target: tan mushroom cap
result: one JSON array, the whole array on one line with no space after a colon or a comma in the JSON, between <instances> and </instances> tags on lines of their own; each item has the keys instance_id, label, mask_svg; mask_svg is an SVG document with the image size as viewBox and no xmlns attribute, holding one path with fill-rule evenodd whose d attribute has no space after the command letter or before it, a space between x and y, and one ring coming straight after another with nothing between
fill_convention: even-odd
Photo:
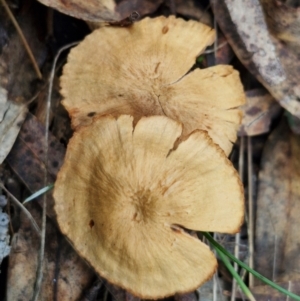
<instances>
[{"instance_id":1,"label":"tan mushroom cap","mask_svg":"<svg viewBox=\"0 0 300 301\"><path fill-rule=\"evenodd\" d=\"M61 92L64 98L63 103L72 118L72 124L74 128L89 124L93 116L110 114L116 116L123 114L133 115L137 121L141 116L158 115L164 115L184 123L183 136L187 135L196 129L206 130L216 143L228 154L232 148L232 144L236 139L236 133L241 120L241 112L237 107L245 103L245 98L239 75L231 66L221 65L205 69L197 69L188 73L191 68L195 63L196 57L209 45L213 43L215 36L214 30L207 26L195 21L186 21L172 17L159 17L154 19L146 18L130 27L123 28L113 27L106 27L96 30L91 34L80 44L71 51L61 77Z\"/></svg>"},{"instance_id":2,"label":"tan mushroom cap","mask_svg":"<svg viewBox=\"0 0 300 301\"><path fill-rule=\"evenodd\" d=\"M213 254L206 245L188 234L183 228L196 230L234 233L238 231L243 219L243 189L237 173L224 153L204 131L197 131L193 133L174 150L174 143L181 134L182 124L163 116L142 117L133 128L133 116L121 115L118 119L108 116L98 118L89 126L80 128L74 135L69 144L64 164L58 175L54 190L55 208L59 225L62 231L69 239L75 248L94 268L103 277L142 298L153 299L169 296L177 292L182 293L194 290L211 277L216 269L217 263Z\"/></svg>"}]
</instances>

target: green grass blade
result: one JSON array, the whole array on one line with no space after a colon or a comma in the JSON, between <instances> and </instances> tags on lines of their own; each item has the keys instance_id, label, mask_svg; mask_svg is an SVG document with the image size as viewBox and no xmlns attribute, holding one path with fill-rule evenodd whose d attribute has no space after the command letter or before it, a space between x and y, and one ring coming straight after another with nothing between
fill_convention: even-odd
<instances>
[{"instance_id":1,"label":"green grass blade","mask_svg":"<svg viewBox=\"0 0 300 301\"><path fill-rule=\"evenodd\" d=\"M53 190L54 184L51 184L41 189L34 193L30 196L24 200L23 204L24 204L42 195L48 191L50 191L52 188Z\"/></svg>"},{"instance_id":2,"label":"green grass blade","mask_svg":"<svg viewBox=\"0 0 300 301\"><path fill-rule=\"evenodd\" d=\"M257 272L241 261L239 260L234 256L230 253L212 238L212 236L207 232L202 232L203 234L213 247L224 254L233 261L235 262L250 273L254 275L254 276L273 288L286 295L296 300L300 301L300 296L288 291L270 280Z\"/></svg>"},{"instance_id":3,"label":"green grass blade","mask_svg":"<svg viewBox=\"0 0 300 301\"><path fill-rule=\"evenodd\" d=\"M235 270L228 259L220 250L216 249L217 252L219 256L225 265L237 282L247 298L251 301L255 301L255 299L251 292L239 275Z\"/></svg>"}]
</instances>

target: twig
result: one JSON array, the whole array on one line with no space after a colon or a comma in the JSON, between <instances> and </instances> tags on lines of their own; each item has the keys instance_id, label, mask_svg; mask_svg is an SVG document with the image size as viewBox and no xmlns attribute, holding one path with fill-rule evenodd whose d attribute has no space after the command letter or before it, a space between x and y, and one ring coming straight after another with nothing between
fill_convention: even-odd
<instances>
[{"instance_id":1,"label":"twig","mask_svg":"<svg viewBox=\"0 0 300 301\"><path fill-rule=\"evenodd\" d=\"M97 297L97 295L99 291L103 284L102 280L99 278L98 278L89 289L84 295L81 301L95 301Z\"/></svg>"},{"instance_id":2,"label":"twig","mask_svg":"<svg viewBox=\"0 0 300 301\"><path fill-rule=\"evenodd\" d=\"M215 53L216 55L216 51L222 48L229 43L226 41L224 42L218 46L216 47L214 47L214 49L204 51L203 54Z\"/></svg>"},{"instance_id":3,"label":"twig","mask_svg":"<svg viewBox=\"0 0 300 301\"><path fill-rule=\"evenodd\" d=\"M31 214L23 205L15 196L8 191L2 182L0 182L0 188L4 190L14 203L15 204L19 207L28 218L31 222L38 235L41 236L41 231L39 227Z\"/></svg>"},{"instance_id":4,"label":"twig","mask_svg":"<svg viewBox=\"0 0 300 301\"><path fill-rule=\"evenodd\" d=\"M239 163L238 161L239 169L239 175L241 180L243 179L244 161L244 138L242 135L240 139L239 158ZM237 233L235 236L235 241L234 256L239 259L240 243L240 233ZM234 301L236 297L236 293L237 285L236 279L233 279L231 297L231 301ZM238 271L238 265L235 261L234 266L234 270L237 271Z\"/></svg>"},{"instance_id":5,"label":"twig","mask_svg":"<svg viewBox=\"0 0 300 301\"><path fill-rule=\"evenodd\" d=\"M39 255L39 260L38 264L36 281L32 300L37 301L40 293L43 276L43 268L45 248L46 223L47 203L47 197L44 193L43 200L42 225L41 240ZM44 161L46 166L48 166L48 151L49 129L49 124L51 103L53 83L57 61L61 53L65 50L78 44L78 42L74 42L65 46L60 49L54 59L50 75L48 92L47 99L46 121L45 128L45 137L44 152L45 156ZM48 186L48 178L47 169L45 169L44 180L44 186Z\"/></svg>"},{"instance_id":6,"label":"twig","mask_svg":"<svg viewBox=\"0 0 300 301\"><path fill-rule=\"evenodd\" d=\"M37 63L31 50L23 33L17 21L11 11L5 0L1 0L2 4L3 4L4 8L9 16L19 35L21 39L27 53L32 63L36 73L39 79L42 79L42 75L40 71Z\"/></svg>"},{"instance_id":7,"label":"twig","mask_svg":"<svg viewBox=\"0 0 300 301\"><path fill-rule=\"evenodd\" d=\"M252 177L253 173L252 164L252 149L251 138L252 137L248 136L247 141L248 164L248 209L249 213L248 222L249 247L249 266L252 270L254 266L254 225L253 204L253 184ZM250 288L254 286L254 278L252 274L249 274L249 286Z\"/></svg>"}]
</instances>

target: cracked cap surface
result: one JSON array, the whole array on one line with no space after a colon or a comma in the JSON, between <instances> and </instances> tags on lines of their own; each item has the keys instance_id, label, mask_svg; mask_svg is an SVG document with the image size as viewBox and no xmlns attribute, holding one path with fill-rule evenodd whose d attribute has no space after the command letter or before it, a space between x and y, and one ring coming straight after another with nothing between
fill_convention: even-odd
<instances>
[{"instance_id":1,"label":"cracked cap surface","mask_svg":"<svg viewBox=\"0 0 300 301\"><path fill-rule=\"evenodd\" d=\"M55 208L58 223L62 231L69 239L78 253L86 259L101 276L142 298L155 299L186 292L193 291L213 275L217 265L214 255L204 243L186 233L183 229L232 233L237 232L243 220L244 205L243 198L243 189L237 173L224 153L211 139L205 131L195 131L174 150L173 145L182 132L182 124L163 116L142 117L133 128L133 116L123 115L116 119L111 116L97 118L88 127L82 127L75 133L69 143L64 164L58 175L54 190Z\"/></svg>"},{"instance_id":2,"label":"cracked cap surface","mask_svg":"<svg viewBox=\"0 0 300 301\"><path fill-rule=\"evenodd\" d=\"M162 16L154 19L146 18L128 27L104 27L94 31L81 43L71 50L61 78L61 92L64 98L63 103L69 113L72 120L72 125L75 129L92 122L92 117L109 114L116 116L127 114L134 116L136 121L143 116L158 115L165 115L180 122L184 125L183 136L187 135L196 129L206 130L216 143L228 154L232 148L232 144L236 139L236 133L241 120L241 111L236 108L245 102L245 97L238 73L230 66L221 65L201 70L197 69L188 73L191 68L195 63L196 57L200 55L208 45L213 43L215 36L214 30L205 25L195 21L186 21L172 17L167 18Z\"/></svg>"}]
</instances>

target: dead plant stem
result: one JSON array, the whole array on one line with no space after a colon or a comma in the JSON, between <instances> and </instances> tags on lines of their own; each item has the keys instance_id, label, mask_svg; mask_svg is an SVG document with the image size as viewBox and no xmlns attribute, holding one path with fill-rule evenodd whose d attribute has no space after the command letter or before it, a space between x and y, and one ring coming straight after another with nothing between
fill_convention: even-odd
<instances>
[{"instance_id":1,"label":"dead plant stem","mask_svg":"<svg viewBox=\"0 0 300 301\"><path fill-rule=\"evenodd\" d=\"M38 78L41 79L42 79L42 75L40 71L37 63L33 54L21 29L17 21L11 11L5 0L1 0L2 5L3 3L4 8L6 11L16 29L19 35L27 53L33 65L33 66Z\"/></svg>"},{"instance_id":2,"label":"dead plant stem","mask_svg":"<svg viewBox=\"0 0 300 301\"><path fill-rule=\"evenodd\" d=\"M38 235L41 236L41 231L35 220L31 214L19 200L12 194L8 191L2 182L0 182L0 188L3 189L14 203L14 204L18 206L28 218L32 224Z\"/></svg>"},{"instance_id":3,"label":"dead plant stem","mask_svg":"<svg viewBox=\"0 0 300 301\"><path fill-rule=\"evenodd\" d=\"M253 202L253 173L252 152L252 145L251 138L252 137L248 136L247 141L248 166L248 215L249 213L248 220L248 225L249 247L249 266L252 270L254 267L254 223ZM249 286L250 288L254 286L254 278L252 274L249 274Z\"/></svg>"},{"instance_id":4,"label":"dead plant stem","mask_svg":"<svg viewBox=\"0 0 300 301\"><path fill-rule=\"evenodd\" d=\"M241 136L240 141L239 156L239 160L238 164L239 168L239 175L241 180L243 179L244 161L244 138L245 137ZM235 236L235 242L234 253L235 257L239 259L240 243L240 233L237 233ZM237 283L235 279L233 279L231 297L231 301L234 301L236 297ZM238 265L235 261L234 266L234 270L237 271L238 271Z\"/></svg>"},{"instance_id":5,"label":"dead plant stem","mask_svg":"<svg viewBox=\"0 0 300 301\"><path fill-rule=\"evenodd\" d=\"M42 284L43 274L43 268L45 248L46 225L47 203L47 197L45 193L43 196L42 228L41 233L41 239L38 264L37 273L34 291L32 300L36 301L38 300ZM67 45L61 48L58 52L54 59L50 75L48 91L47 98L46 115L45 128L45 136L44 149L45 159L44 157L45 166L48 166L48 151L49 129L49 125L51 105L52 91L53 87L53 83L57 61L61 53L65 50L78 44L78 41ZM48 176L47 169L45 169L44 180L44 186L48 186Z\"/></svg>"}]
</instances>

